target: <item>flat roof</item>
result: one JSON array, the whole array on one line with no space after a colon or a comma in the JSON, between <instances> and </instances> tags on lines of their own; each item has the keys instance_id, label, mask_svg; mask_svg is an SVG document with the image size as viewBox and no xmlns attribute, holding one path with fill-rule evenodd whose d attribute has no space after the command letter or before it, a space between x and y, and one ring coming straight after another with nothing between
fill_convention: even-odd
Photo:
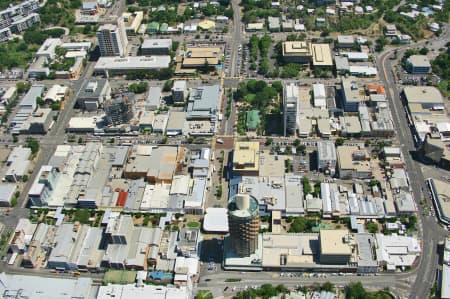
<instances>
[{"instance_id":1,"label":"flat roof","mask_svg":"<svg viewBox=\"0 0 450 299\"><path fill-rule=\"evenodd\" d=\"M427 56L425 55L413 55L408 58L408 63L409 63L414 67L426 67L430 68L431 66L430 62Z\"/></svg>"},{"instance_id":2,"label":"flat roof","mask_svg":"<svg viewBox=\"0 0 450 299\"><path fill-rule=\"evenodd\" d=\"M408 86L403 89L406 98L409 104L414 103L424 103L439 104L443 104L443 98L440 92L436 87L428 86Z\"/></svg>"},{"instance_id":3,"label":"flat roof","mask_svg":"<svg viewBox=\"0 0 450 299\"><path fill-rule=\"evenodd\" d=\"M354 161L353 156L355 153L359 153L363 154L368 155L366 150L355 146L338 146L337 149L337 155L339 163L339 169L354 169L358 171L371 171L371 166L370 161Z\"/></svg>"},{"instance_id":4,"label":"flat roof","mask_svg":"<svg viewBox=\"0 0 450 299\"><path fill-rule=\"evenodd\" d=\"M169 50L172 46L172 40L170 39L145 39L142 44L141 48L143 49L162 48L169 48Z\"/></svg>"},{"instance_id":5,"label":"flat roof","mask_svg":"<svg viewBox=\"0 0 450 299\"><path fill-rule=\"evenodd\" d=\"M186 113L183 111L170 111L169 114L168 122L166 128L167 131L174 130L183 130L185 123L186 117Z\"/></svg>"},{"instance_id":6,"label":"flat roof","mask_svg":"<svg viewBox=\"0 0 450 299\"><path fill-rule=\"evenodd\" d=\"M450 266L446 264L443 264L442 276L441 287L441 298L450 298Z\"/></svg>"},{"instance_id":7,"label":"flat roof","mask_svg":"<svg viewBox=\"0 0 450 299\"><path fill-rule=\"evenodd\" d=\"M352 250L349 244L344 242L344 238L350 233L346 230L320 230L320 246L321 254L328 255L351 255Z\"/></svg>"},{"instance_id":8,"label":"flat roof","mask_svg":"<svg viewBox=\"0 0 450 299\"><path fill-rule=\"evenodd\" d=\"M91 298L94 291L92 288L92 278L80 277L76 279L58 278L51 278L35 276L8 274L4 272L0 274L0 278L2 294L7 297L32 298L61 299L84 298Z\"/></svg>"},{"instance_id":9,"label":"flat roof","mask_svg":"<svg viewBox=\"0 0 450 299\"><path fill-rule=\"evenodd\" d=\"M227 215L228 210L225 208L215 208L211 207L206 209L206 212L203 223L203 228L205 231L212 232L228 232L228 213Z\"/></svg>"},{"instance_id":10,"label":"flat roof","mask_svg":"<svg viewBox=\"0 0 450 299\"><path fill-rule=\"evenodd\" d=\"M331 49L329 44L311 44L311 50L313 61L313 65L316 66L332 66L333 64L333 60L331 54Z\"/></svg>"},{"instance_id":11,"label":"flat roof","mask_svg":"<svg viewBox=\"0 0 450 299\"><path fill-rule=\"evenodd\" d=\"M139 56L117 57L100 57L96 64L94 68L96 70L129 70L152 69L159 69L168 68L171 60L170 56L166 55L162 55L158 56Z\"/></svg>"},{"instance_id":12,"label":"flat roof","mask_svg":"<svg viewBox=\"0 0 450 299\"><path fill-rule=\"evenodd\" d=\"M311 55L311 51L309 43L305 41L287 41L283 43L283 55L296 55L309 56Z\"/></svg>"}]
</instances>

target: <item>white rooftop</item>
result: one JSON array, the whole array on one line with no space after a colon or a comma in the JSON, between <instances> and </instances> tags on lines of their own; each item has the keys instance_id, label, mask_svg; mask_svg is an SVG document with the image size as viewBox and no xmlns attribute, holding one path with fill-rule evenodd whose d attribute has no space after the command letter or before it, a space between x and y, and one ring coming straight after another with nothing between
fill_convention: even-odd
<instances>
[{"instance_id":1,"label":"white rooftop","mask_svg":"<svg viewBox=\"0 0 450 299\"><path fill-rule=\"evenodd\" d=\"M203 229L208 232L228 232L229 227L228 226L228 222L227 209L225 208L207 208L203 223Z\"/></svg>"}]
</instances>

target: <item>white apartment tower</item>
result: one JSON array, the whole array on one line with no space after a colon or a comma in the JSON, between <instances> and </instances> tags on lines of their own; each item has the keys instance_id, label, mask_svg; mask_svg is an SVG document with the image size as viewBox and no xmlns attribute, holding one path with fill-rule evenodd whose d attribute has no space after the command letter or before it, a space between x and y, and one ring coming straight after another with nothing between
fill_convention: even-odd
<instances>
[{"instance_id":1,"label":"white apartment tower","mask_svg":"<svg viewBox=\"0 0 450 299\"><path fill-rule=\"evenodd\" d=\"M98 29L97 33L97 37L99 45L101 56L126 56L126 51L128 43L123 21L120 17L117 25L111 24L107 24L103 25Z\"/></svg>"},{"instance_id":2,"label":"white apartment tower","mask_svg":"<svg viewBox=\"0 0 450 299\"><path fill-rule=\"evenodd\" d=\"M284 100L284 136L290 135L294 135L296 133L297 123L297 111L299 95L299 86L294 83L288 83L285 85Z\"/></svg>"}]
</instances>

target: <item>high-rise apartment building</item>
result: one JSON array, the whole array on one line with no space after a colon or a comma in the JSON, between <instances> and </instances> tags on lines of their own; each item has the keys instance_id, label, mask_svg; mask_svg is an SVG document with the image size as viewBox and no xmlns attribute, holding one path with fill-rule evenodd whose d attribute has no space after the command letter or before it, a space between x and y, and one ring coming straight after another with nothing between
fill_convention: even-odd
<instances>
[{"instance_id":1,"label":"high-rise apartment building","mask_svg":"<svg viewBox=\"0 0 450 299\"><path fill-rule=\"evenodd\" d=\"M284 136L291 135L295 134L297 126L297 114L299 94L299 86L294 83L288 83L285 85L284 100Z\"/></svg>"},{"instance_id":2,"label":"high-rise apartment building","mask_svg":"<svg viewBox=\"0 0 450 299\"><path fill-rule=\"evenodd\" d=\"M120 18L117 25L109 24L102 25L97 31L97 37L99 45L101 56L126 56L126 51L128 43L126 34L123 22Z\"/></svg>"},{"instance_id":3,"label":"high-rise apartment building","mask_svg":"<svg viewBox=\"0 0 450 299\"><path fill-rule=\"evenodd\" d=\"M241 257L249 256L256 251L258 244L258 238L260 221L259 214L259 208L258 201L253 196L246 194L238 194L232 197L231 197L228 203L228 208L229 228L231 244L233 250L235 254Z\"/></svg>"}]
</instances>

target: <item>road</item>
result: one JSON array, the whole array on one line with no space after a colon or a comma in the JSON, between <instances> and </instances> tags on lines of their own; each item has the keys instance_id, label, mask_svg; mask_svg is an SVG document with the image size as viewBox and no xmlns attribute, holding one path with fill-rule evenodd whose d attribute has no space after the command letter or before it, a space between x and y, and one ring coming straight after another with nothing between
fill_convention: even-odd
<instances>
[{"instance_id":1,"label":"road","mask_svg":"<svg viewBox=\"0 0 450 299\"><path fill-rule=\"evenodd\" d=\"M239 76L239 69L237 68L238 54L239 47L241 44L242 34L241 27L242 29L241 20L241 13L240 0L232 0L231 4L233 11L233 26L231 51L230 68L230 77Z\"/></svg>"},{"instance_id":2,"label":"road","mask_svg":"<svg viewBox=\"0 0 450 299\"><path fill-rule=\"evenodd\" d=\"M409 46L402 46L404 47L389 50L381 55L377 60L377 64L381 79L384 83L392 113L395 125L399 132L398 136L405 161L414 197L419 208L418 217L419 233L421 237L423 252L418 266L415 271L421 274L416 277L415 283L410 287L409 299L418 299L427 298L430 289L434 283L438 262L437 243L442 240L447 236L447 232L436 222L434 218L424 216L423 209L419 202L425 197L428 205L433 205L428 197L423 195L423 190L427 190L426 188L425 181L418 162L413 160L412 155L416 150L413 137L408 124L406 113L400 99L400 92L394 78L392 62L389 58L393 55L395 50L397 50L397 54L400 58ZM438 40L444 44L448 41L450 35L448 25L443 35ZM413 45L418 48L424 46L425 42ZM437 42L433 42L438 46Z\"/></svg>"}]
</instances>

